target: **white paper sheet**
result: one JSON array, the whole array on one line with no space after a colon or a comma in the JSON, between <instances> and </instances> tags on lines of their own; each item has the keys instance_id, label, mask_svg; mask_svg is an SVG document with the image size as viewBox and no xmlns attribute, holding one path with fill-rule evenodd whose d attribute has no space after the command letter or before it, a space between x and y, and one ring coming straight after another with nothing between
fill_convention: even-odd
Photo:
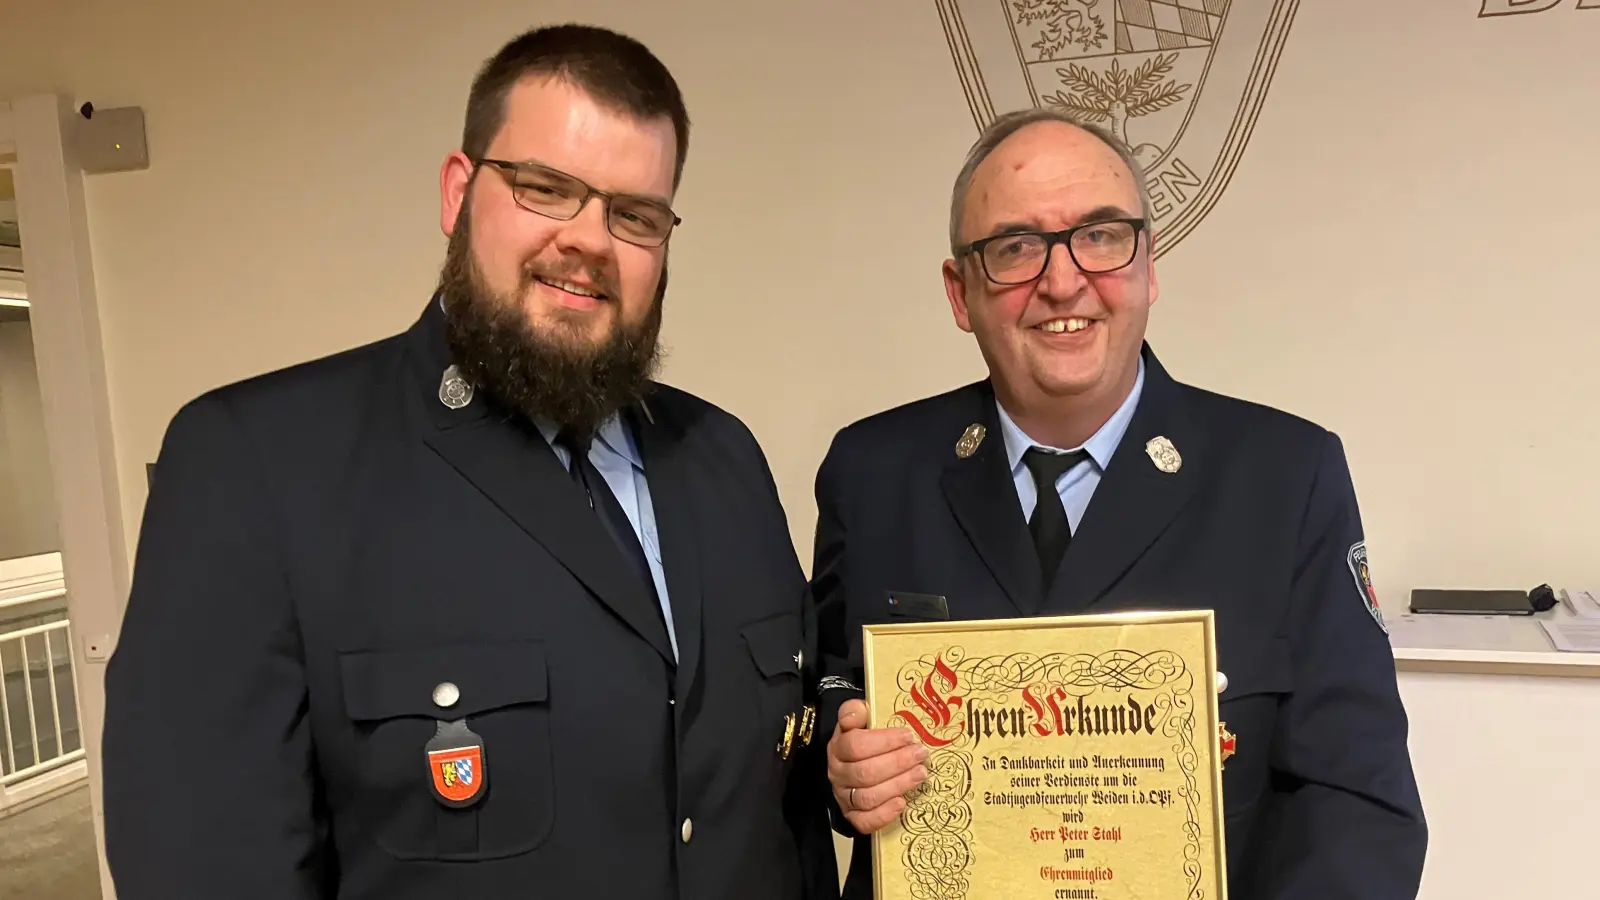
<instances>
[{"instance_id":1,"label":"white paper sheet","mask_svg":"<svg viewBox=\"0 0 1600 900\"><path fill-rule=\"evenodd\" d=\"M1558 650L1570 652L1583 652L1600 653L1600 621L1572 619L1567 619L1563 621L1549 620L1540 623Z\"/></svg>"},{"instance_id":2,"label":"white paper sheet","mask_svg":"<svg viewBox=\"0 0 1600 900\"><path fill-rule=\"evenodd\" d=\"M1391 645L1395 647L1439 650L1510 652L1549 652L1549 644L1534 626L1530 617L1494 615L1412 614L1407 613L1388 618Z\"/></svg>"},{"instance_id":3,"label":"white paper sheet","mask_svg":"<svg viewBox=\"0 0 1600 900\"><path fill-rule=\"evenodd\" d=\"M1580 619L1600 621L1600 590L1592 589L1564 589L1562 593L1565 605L1572 615Z\"/></svg>"}]
</instances>

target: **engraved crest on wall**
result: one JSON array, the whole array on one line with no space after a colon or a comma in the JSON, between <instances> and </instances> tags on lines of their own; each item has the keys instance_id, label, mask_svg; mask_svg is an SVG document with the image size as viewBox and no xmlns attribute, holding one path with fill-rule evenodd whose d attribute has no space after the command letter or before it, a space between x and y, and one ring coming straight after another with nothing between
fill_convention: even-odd
<instances>
[{"instance_id":1,"label":"engraved crest on wall","mask_svg":"<svg viewBox=\"0 0 1600 900\"><path fill-rule=\"evenodd\" d=\"M1157 257L1174 247L1201 221L1222 194L1242 156L1267 94L1299 0L935 0L975 125L982 130L1000 113L1032 106L1056 107L1108 128L1132 147L1145 172L1156 217Z\"/></svg>"},{"instance_id":2,"label":"engraved crest on wall","mask_svg":"<svg viewBox=\"0 0 1600 900\"><path fill-rule=\"evenodd\" d=\"M1577 0L1573 2L1566 0L1483 0L1477 18L1498 18L1510 16L1520 16L1541 13L1560 8L1567 8L1579 10L1600 10L1600 0Z\"/></svg>"}]
</instances>

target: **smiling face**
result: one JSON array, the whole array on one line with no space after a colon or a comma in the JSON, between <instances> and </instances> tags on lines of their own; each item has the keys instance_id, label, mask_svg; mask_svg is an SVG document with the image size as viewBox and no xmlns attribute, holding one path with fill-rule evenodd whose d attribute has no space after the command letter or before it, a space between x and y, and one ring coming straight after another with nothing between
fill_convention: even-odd
<instances>
[{"instance_id":1,"label":"smiling face","mask_svg":"<svg viewBox=\"0 0 1600 900\"><path fill-rule=\"evenodd\" d=\"M624 206L616 207L609 227L605 198L593 195L570 220L541 214L563 174L601 192L671 202L678 144L670 118L642 119L612 109L566 81L539 76L518 82L506 96L503 124L484 155L491 160L535 164L556 171L518 174L492 164L477 166L461 152L450 154L441 173L441 226L451 240L441 284L452 343L467 376L530 416L588 428L638 396L654 368L667 247L645 247L616 235L631 236Z\"/></svg>"},{"instance_id":2,"label":"smiling face","mask_svg":"<svg viewBox=\"0 0 1600 900\"><path fill-rule=\"evenodd\" d=\"M1110 414L1133 387L1150 307L1159 295L1147 232L1140 232L1131 263L1113 271L1088 275L1076 265L1064 244L1055 245L1040 277L1022 284L998 285L986 275L982 260L972 252L945 263L944 274L948 297L957 325L975 336L1001 400L1014 413L1069 404ZM1091 133L1062 122L1047 121L1026 125L1001 143L973 172L959 228L962 243L1013 231L1052 232L1091 222L1142 216L1140 192L1132 174L1115 151Z\"/></svg>"},{"instance_id":3,"label":"smiling face","mask_svg":"<svg viewBox=\"0 0 1600 900\"><path fill-rule=\"evenodd\" d=\"M595 348L621 328L641 324L651 312L666 253L665 247L643 247L615 237L607 226L605 202L595 196L568 222L519 207L513 194L513 174L490 165L474 171L470 161L457 153L447 162L443 176L442 227L452 235L464 204L470 212L473 258L490 293L517 304L534 330ZM668 118L643 121L606 108L580 89L560 79L529 78L514 86L506 99L504 124L485 156L499 160L538 163L574 177L601 191L650 197L669 204L673 192L676 146L673 125Z\"/></svg>"}]
</instances>

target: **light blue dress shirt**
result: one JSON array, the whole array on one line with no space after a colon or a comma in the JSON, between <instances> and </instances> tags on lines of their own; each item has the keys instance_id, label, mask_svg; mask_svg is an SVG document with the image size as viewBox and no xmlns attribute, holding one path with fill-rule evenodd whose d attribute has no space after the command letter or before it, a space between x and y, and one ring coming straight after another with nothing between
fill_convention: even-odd
<instances>
[{"instance_id":1,"label":"light blue dress shirt","mask_svg":"<svg viewBox=\"0 0 1600 900\"><path fill-rule=\"evenodd\" d=\"M1034 478L1023 461L1024 452L1035 446L1054 452L1086 451L1089 459L1079 463L1057 478L1056 487L1067 514L1071 530L1075 534L1095 490L1130 423L1142 392L1146 366L1140 356L1135 383L1129 395L1113 416L1092 436L1078 448L1056 448L1034 442L1014 422L1002 406L996 404L1014 484L1021 504L1025 521L1030 519L1037 502L1037 491Z\"/></svg>"},{"instance_id":2,"label":"light blue dress shirt","mask_svg":"<svg viewBox=\"0 0 1600 900\"><path fill-rule=\"evenodd\" d=\"M603 423L590 447L588 458L608 484L641 541L660 602L675 659L678 653L674 622L668 594L656 521L641 456L632 436L619 415L614 415ZM570 456L565 448L554 444L559 429L541 421L537 426L566 469L571 470Z\"/></svg>"}]
</instances>

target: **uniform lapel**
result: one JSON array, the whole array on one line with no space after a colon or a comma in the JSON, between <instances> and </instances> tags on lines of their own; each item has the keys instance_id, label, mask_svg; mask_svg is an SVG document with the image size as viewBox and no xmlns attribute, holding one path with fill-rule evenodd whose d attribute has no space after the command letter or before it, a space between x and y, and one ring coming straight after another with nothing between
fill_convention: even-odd
<instances>
[{"instance_id":1,"label":"uniform lapel","mask_svg":"<svg viewBox=\"0 0 1600 900\"><path fill-rule=\"evenodd\" d=\"M660 653L670 666L675 659L657 607L643 585L629 575L633 571L556 455L535 427L497 405L480 391L464 408L452 409L440 400L440 384L451 357L443 332L442 314L434 301L413 332L417 386L430 423L424 430L425 443L546 549L602 602ZM528 585L530 595L538 586Z\"/></svg>"},{"instance_id":2,"label":"uniform lapel","mask_svg":"<svg viewBox=\"0 0 1600 900\"><path fill-rule=\"evenodd\" d=\"M1069 548L1046 608L1052 614L1078 612L1096 602L1126 573L1175 518L1194 493L1207 463L1204 435L1185 414L1177 386L1146 347L1146 382L1137 410L1089 504ZM1147 449L1150 441L1165 437L1182 459L1176 472L1166 472L1157 466Z\"/></svg>"},{"instance_id":3,"label":"uniform lapel","mask_svg":"<svg viewBox=\"0 0 1600 900\"><path fill-rule=\"evenodd\" d=\"M676 692L680 696L688 695L697 671L702 642L702 574L696 499L681 427L667 418L668 409L647 400L637 405L632 413L650 492L679 652Z\"/></svg>"},{"instance_id":4,"label":"uniform lapel","mask_svg":"<svg viewBox=\"0 0 1600 900\"><path fill-rule=\"evenodd\" d=\"M981 402L973 404L973 422L959 424L949 436L949 459L941 479L947 502L971 544L1014 605L1024 615L1036 614L1042 601L1042 583L1037 556L1016 494L991 387L986 382L974 389ZM963 458L954 449L968 424L980 424L986 432L973 455Z\"/></svg>"}]
</instances>

